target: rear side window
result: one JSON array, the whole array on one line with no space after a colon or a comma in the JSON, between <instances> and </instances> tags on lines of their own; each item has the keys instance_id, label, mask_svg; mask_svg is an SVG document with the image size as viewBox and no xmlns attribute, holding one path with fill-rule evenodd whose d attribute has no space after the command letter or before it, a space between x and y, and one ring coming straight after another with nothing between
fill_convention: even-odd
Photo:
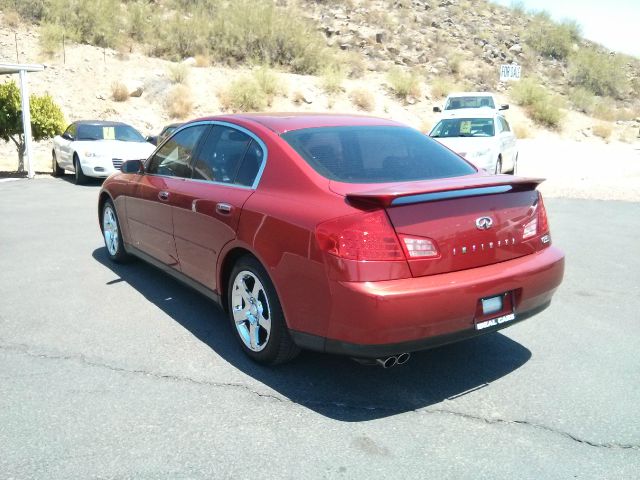
<instances>
[{"instance_id":1,"label":"rear side window","mask_svg":"<svg viewBox=\"0 0 640 480\"><path fill-rule=\"evenodd\" d=\"M415 130L404 127L331 127L296 130L285 133L281 136L321 175L332 180L350 183L377 183L425 180L460 176L475 173L475 169L461 158L435 141Z\"/></svg>"},{"instance_id":2,"label":"rear side window","mask_svg":"<svg viewBox=\"0 0 640 480\"><path fill-rule=\"evenodd\" d=\"M208 136L198 154L194 167L193 178L237 185L251 186L253 183L263 159L263 152L259 145L248 135L234 128L216 125Z\"/></svg>"}]
</instances>

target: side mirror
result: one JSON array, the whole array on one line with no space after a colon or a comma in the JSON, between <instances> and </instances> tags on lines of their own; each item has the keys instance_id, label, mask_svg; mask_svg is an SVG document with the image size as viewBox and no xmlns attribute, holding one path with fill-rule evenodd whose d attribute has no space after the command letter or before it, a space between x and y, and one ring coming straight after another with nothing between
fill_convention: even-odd
<instances>
[{"instance_id":1,"label":"side mirror","mask_svg":"<svg viewBox=\"0 0 640 480\"><path fill-rule=\"evenodd\" d=\"M156 136L147 136L145 141L155 146L157 146L158 141L158 137Z\"/></svg>"},{"instance_id":2,"label":"side mirror","mask_svg":"<svg viewBox=\"0 0 640 480\"><path fill-rule=\"evenodd\" d=\"M441 108L436 106L437 107L433 107L433 112L438 113L442 111Z\"/></svg>"},{"instance_id":3,"label":"side mirror","mask_svg":"<svg viewBox=\"0 0 640 480\"><path fill-rule=\"evenodd\" d=\"M501 110L507 110L509 109L509 105L507 104L502 104L499 109L499 110L503 111Z\"/></svg>"},{"instance_id":4,"label":"side mirror","mask_svg":"<svg viewBox=\"0 0 640 480\"><path fill-rule=\"evenodd\" d=\"M122 163L121 168L121 172L129 174L140 174L144 172L144 163L140 160L129 160Z\"/></svg>"},{"instance_id":5,"label":"side mirror","mask_svg":"<svg viewBox=\"0 0 640 480\"><path fill-rule=\"evenodd\" d=\"M74 139L74 137L68 133L66 132L62 134L62 138L66 139L64 140L73 141Z\"/></svg>"}]
</instances>

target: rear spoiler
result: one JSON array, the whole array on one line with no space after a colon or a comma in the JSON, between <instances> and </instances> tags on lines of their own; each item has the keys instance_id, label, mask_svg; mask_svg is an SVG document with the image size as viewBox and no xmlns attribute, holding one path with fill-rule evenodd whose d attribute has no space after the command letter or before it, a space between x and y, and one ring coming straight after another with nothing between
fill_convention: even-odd
<instances>
[{"instance_id":1,"label":"rear spoiler","mask_svg":"<svg viewBox=\"0 0 640 480\"><path fill-rule=\"evenodd\" d=\"M524 178L507 175L492 175L472 178L466 177L459 177L434 181L399 183L382 189L346 193L346 197L350 202L372 204L377 206L386 207L474 196L478 196L505 193L511 191L522 191L533 190L545 180L541 178Z\"/></svg>"}]
</instances>

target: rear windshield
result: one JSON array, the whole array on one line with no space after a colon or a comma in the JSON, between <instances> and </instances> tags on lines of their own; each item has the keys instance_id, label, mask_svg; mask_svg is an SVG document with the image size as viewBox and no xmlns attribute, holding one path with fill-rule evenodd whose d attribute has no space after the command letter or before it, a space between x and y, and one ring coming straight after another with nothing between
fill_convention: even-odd
<instances>
[{"instance_id":1,"label":"rear windshield","mask_svg":"<svg viewBox=\"0 0 640 480\"><path fill-rule=\"evenodd\" d=\"M454 119L447 119L440 121L432 131L430 136L435 138L444 137L493 137L495 131L493 118L456 118Z\"/></svg>"},{"instance_id":2,"label":"rear windshield","mask_svg":"<svg viewBox=\"0 0 640 480\"><path fill-rule=\"evenodd\" d=\"M320 174L328 179L350 183L378 183L425 180L461 176L477 172L472 166L437 142L415 130L405 127L369 126L357 127L330 127L295 130L283 134L282 137Z\"/></svg>"},{"instance_id":3,"label":"rear windshield","mask_svg":"<svg viewBox=\"0 0 640 480\"><path fill-rule=\"evenodd\" d=\"M475 108L488 107L494 109L495 105L492 97L488 96L468 96L466 97L453 97L448 100L445 106L445 110L451 110L469 108Z\"/></svg>"},{"instance_id":4,"label":"rear windshield","mask_svg":"<svg viewBox=\"0 0 640 480\"><path fill-rule=\"evenodd\" d=\"M113 140L133 142L145 142L144 138L139 132L129 125L105 125L79 124L77 130L77 139L82 141L97 140Z\"/></svg>"}]
</instances>

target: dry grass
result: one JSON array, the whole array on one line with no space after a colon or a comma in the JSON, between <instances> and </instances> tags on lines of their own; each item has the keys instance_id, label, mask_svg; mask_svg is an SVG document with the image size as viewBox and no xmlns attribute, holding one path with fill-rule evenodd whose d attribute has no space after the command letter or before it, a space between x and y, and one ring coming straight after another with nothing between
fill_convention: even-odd
<instances>
[{"instance_id":1,"label":"dry grass","mask_svg":"<svg viewBox=\"0 0 640 480\"><path fill-rule=\"evenodd\" d=\"M446 97L450 93L455 90L460 90L454 82L446 78L437 78L432 82L431 87L431 94L434 99L440 99Z\"/></svg>"},{"instance_id":2,"label":"dry grass","mask_svg":"<svg viewBox=\"0 0 640 480\"><path fill-rule=\"evenodd\" d=\"M350 96L352 103L357 107L362 110L369 112L373 111L375 108L375 98L373 94L369 91L362 88L351 90Z\"/></svg>"},{"instance_id":3,"label":"dry grass","mask_svg":"<svg viewBox=\"0 0 640 480\"><path fill-rule=\"evenodd\" d=\"M17 28L20 24L20 17L18 13L13 10L9 10L4 13L4 23L10 28Z\"/></svg>"},{"instance_id":4,"label":"dry grass","mask_svg":"<svg viewBox=\"0 0 640 480\"><path fill-rule=\"evenodd\" d=\"M418 76L412 72L406 72L398 68L394 68L388 72L387 79L391 89L396 96L402 99L406 100L408 96L418 97L421 95L420 82Z\"/></svg>"},{"instance_id":5,"label":"dry grass","mask_svg":"<svg viewBox=\"0 0 640 480\"><path fill-rule=\"evenodd\" d=\"M172 118L183 119L190 115L193 109L193 102L191 90L187 86L178 84L174 86L169 92L167 96L165 105L167 112Z\"/></svg>"},{"instance_id":6,"label":"dry grass","mask_svg":"<svg viewBox=\"0 0 640 480\"><path fill-rule=\"evenodd\" d=\"M594 135L601 138L607 142L610 140L612 133L612 128L609 124L600 123L602 124L597 124L593 126L592 130Z\"/></svg>"},{"instance_id":7,"label":"dry grass","mask_svg":"<svg viewBox=\"0 0 640 480\"><path fill-rule=\"evenodd\" d=\"M210 56L201 54L197 54L195 57L195 66L199 68L205 68L210 66L211 64Z\"/></svg>"},{"instance_id":8,"label":"dry grass","mask_svg":"<svg viewBox=\"0 0 640 480\"><path fill-rule=\"evenodd\" d=\"M117 102L123 102L129 99L129 92L126 86L122 82L116 81L111 84L111 92L113 100Z\"/></svg>"},{"instance_id":9,"label":"dry grass","mask_svg":"<svg viewBox=\"0 0 640 480\"><path fill-rule=\"evenodd\" d=\"M523 124L517 124L513 125L513 130L516 137L516 138L521 139L531 138L531 133L527 125Z\"/></svg>"},{"instance_id":10,"label":"dry grass","mask_svg":"<svg viewBox=\"0 0 640 480\"><path fill-rule=\"evenodd\" d=\"M253 76L255 80L262 90L267 95L269 104L270 106L274 97L278 95L286 96L287 92L287 87L286 83L276 72L265 66L264 66L254 71Z\"/></svg>"},{"instance_id":11,"label":"dry grass","mask_svg":"<svg viewBox=\"0 0 640 480\"><path fill-rule=\"evenodd\" d=\"M249 76L245 76L234 81L225 89L218 94L221 102L222 107L226 110L239 111L262 111L268 106L268 96L253 77Z\"/></svg>"},{"instance_id":12,"label":"dry grass","mask_svg":"<svg viewBox=\"0 0 640 480\"><path fill-rule=\"evenodd\" d=\"M167 70L167 74L170 81L174 84L186 84L190 74L190 67L183 63L169 65Z\"/></svg>"},{"instance_id":13,"label":"dry grass","mask_svg":"<svg viewBox=\"0 0 640 480\"><path fill-rule=\"evenodd\" d=\"M340 93L343 91L342 83L343 83L345 75L341 68L338 66L330 66L324 70L321 79L321 87L327 94L332 95Z\"/></svg>"}]
</instances>

